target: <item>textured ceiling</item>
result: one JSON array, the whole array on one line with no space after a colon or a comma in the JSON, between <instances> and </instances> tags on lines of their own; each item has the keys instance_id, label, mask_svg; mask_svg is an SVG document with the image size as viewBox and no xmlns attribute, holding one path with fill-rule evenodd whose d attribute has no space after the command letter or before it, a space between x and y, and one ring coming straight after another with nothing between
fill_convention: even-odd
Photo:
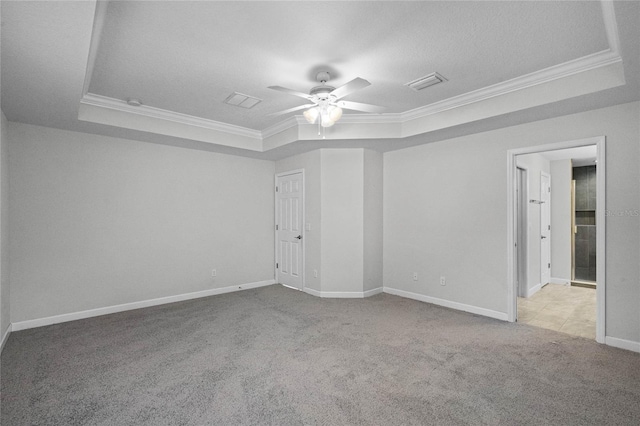
<instances>
[{"instance_id":1,"label":"textured ceiling","mask_svg":"<svg viewBox=\"0 0 640 426\"><path fill-rule=\"evenodd\" d=\"M613 3L626 82L608 88L518 108L405 137L384 138L373 129L341 139L350 126L340 123L332 128L334 140L299 141L264 151L254 151L154 130L77 120L92 51L96 59L88 90L92 93L117 99L140 98L145 105L258 130L277 124L288 117L266 117L269 113L302 104L303 100L267 89L272 84L307 92L315 83L313 77L318 70L329 69L337 86L359 76L373 84L346 99L385 106L390 113L406 112L552 66L608 49L611 26L605 28L602 5L597 1L544 2L540 1L476 2L307 2L109 2L102 31L94 32L96 1L6 1L0 2L2 18L1 49L1 108L10 121L234 154L273 159L327 146L362 147L385 151L491 129L633 101L640 100L640 1L622 1ZM450 81L417 93L402 85L436 70ZM250 111L221 103L234 90L265 99ZM97 34L101 43L90 47Z\"/></svg>"},{"instance_id":2,"label":"textured ceiling","mask_svg":"<svg viewBox=\"0 0 640 426\"><path fill-rule=\"evenodd\" d=\"M336 87L356 77L368 79L372 85L350 96L346 100L382 105L392 114L406 111L603 50L608 47L600 5L596 2L114 2L109 5L89 92L118 99L139 98L146 105L259 130L283 119L266 114L303 104L304 100L266 89L272 84L307 92L314 84L315 71L326 68L332 71ZM235 90L265 100L250 111L226 105L221 102ZM403 85L435 71L442 74L450 81L417 93Z\"/></svg>"}]
</instances>

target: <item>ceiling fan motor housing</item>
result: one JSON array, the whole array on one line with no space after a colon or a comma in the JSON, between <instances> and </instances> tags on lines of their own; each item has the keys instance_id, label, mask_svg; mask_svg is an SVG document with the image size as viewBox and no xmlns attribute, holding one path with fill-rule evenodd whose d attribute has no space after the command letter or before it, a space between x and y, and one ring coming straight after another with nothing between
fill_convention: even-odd
<instances>
[{"instance_id":1,"label":"ceiling fan motor housing","mask_svg":"<svg viewBox=\"0 0 640 426\"><path fill-rule=\"evenodd\" d=\"M310 94L312 96L316 96L320 99L325 99L329 98L329 93L336 89L334 87L326 85L320 85L322 86L317 86L311 89Z\"/></svg>"}]
</instances>

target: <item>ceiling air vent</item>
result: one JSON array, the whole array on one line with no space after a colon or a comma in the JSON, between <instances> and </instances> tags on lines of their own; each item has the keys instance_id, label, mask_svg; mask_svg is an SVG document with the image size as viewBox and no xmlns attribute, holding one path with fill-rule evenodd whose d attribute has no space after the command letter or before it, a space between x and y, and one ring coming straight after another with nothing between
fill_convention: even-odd
<instances>
[{"instance_id":1,"label":"ceiling air vent","mask_svg":"<svg viewBox=\"0 0 640 426\"><path fill-rule=\"evenodd\" d=\"M246 109L250 109L262 101L261 99L247 95L236 92L234 92L224 100L224 103L235 106L241 107Z\"/></svg>"},{"instance_id":2,"label":"ceiling air vent","mask_svg":"<svg viewBox=\"0 0 640 426\"><path fill-rule=\"evenodd\" d=\"M419 91L423 89L437 84L442 83L448 81L443 76L436 72L405 84L405 86L409 87L415 91Z\"/></svg>"}]
</instances>

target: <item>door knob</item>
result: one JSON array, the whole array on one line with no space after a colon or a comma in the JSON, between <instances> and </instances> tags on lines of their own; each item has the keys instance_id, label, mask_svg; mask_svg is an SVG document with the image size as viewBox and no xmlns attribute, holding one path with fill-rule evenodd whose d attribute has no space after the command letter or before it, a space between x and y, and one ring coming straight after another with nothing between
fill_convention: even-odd
<instances>
[{"instance_id":1,"label":"door knob","mask_svg":"<svg viewBox=\"0 0 640 426\"><path fill-rule=\"evenodd\" d=\"M543 239L548 238L546 236L542 235L541 234L541 239Z\"/></svg>"},{"instance_id":2,"label":"door knob","mask_svg":"<svg viewBox=\"0 0 640 426\"><path fill-rule=\"evenodd\" d=\"M300 235L296 236L298 237L294 237L300 240L302 239L302 236Z\"/></svg>"}]
</instances>

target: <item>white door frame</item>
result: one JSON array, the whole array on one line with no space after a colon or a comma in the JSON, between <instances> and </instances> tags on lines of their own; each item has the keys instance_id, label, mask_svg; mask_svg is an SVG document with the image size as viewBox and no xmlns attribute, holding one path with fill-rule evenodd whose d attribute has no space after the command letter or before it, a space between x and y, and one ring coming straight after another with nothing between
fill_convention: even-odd
<instances>
[{"instance_id":1,"label":"white door frame","mask_svg":"<svg viewBox=\"0 0 640 426\"><path fill-rule=\"evenodd\" d=\"M524 194L521 194L524 206L520 205L521 200L514 196L514 207L516 216L514 220L515 232L514 237L517 242L518 246L514 245L516 251L514 255L521 256L515 262L516 272L515 270L517 284L516 289L516 297L519 294L525 297L528 291L529 283L529 279L528 275L531 268L529 260L529 251L528 246L530 238L528 234L528 225L529 215L528 211L529 189L529 171L528 167L520 165L515 167L524 171L525 178L523 183L524 189ZM518 228L520 225L523 229L523 238L518 239ZM522 216L523 222L519 223L518 219L518 210L522 210ZM517 185L517 180L514 184Z\"/></svg>"},{"instance_id":2,"label":"white door frame","mask_svg":"<svg viewBox=\"0 0 640 426\"><path fill-rule=\"evenodd\" d=\"M279 269L275 265L281 261L278 257L278 240L276 227L278 219L278 204L277 197L278 193L276 190L278 182L278 178L286 176L300 173L302 178L302 219L301 230L303 238L301 243L302 251L302 271L301 276L302 282L301 291L305 291L305 282L306 274L305 267L306 245L306 237L305 232L306 228L305 203L305 176L304 169L296 169L289 171L275 174L274 179L274 253L275 257L274 268L274 276L276 283L279 282Z\"/></svg>"},{"instance_id":3,"label":"white door frame","mask_svg":"<svg viewBox=\"0 0 640 426\"><path fill-rule=\"evenodd\" d=\"M597 157L596 190L597 194L596 217L597 229L596 254L597 258L596 293L597 302L596 307L596 342L605 343L605 300L606 232L606 173L605 136L599 136L590 138L508 150L507 155L507 281L507 320L513 323L516 319L517 305L517 289L515 288L517 281L515 274L517 270L514 246L515 242L514 225L516 220L514 206L515 190L516 156L518 155L595 145L597 149Z\"/></svg>"},{"instance_id":4,"label":"white door frame","mask_svg":"<svg viewBox=\"0 0 640 426\"><path fill-rule=\"evenodd\" d=\"M548 201L540 205L540 234L542 234L543 210L548 210L548 218L549 222L548 224L550 227L551 217L551 194L549 190L548 195ZM540 250L540 286L541 288L547 284L549 284L551 280L551 274L550 267L548 267L549 271L549 281L543 283L543 277L544 275L542 261L543 258L542 253L544 249L543 243L541 241ZM548 244L548 254L547 258L549 264L551 261L551 231L549 227L548 238L547 236ZM551 175L543 171L540 171L540 182L542 186L542 177L544 176L548 179L549 189L551 186ZM544 190L541 185L540 202L543 199L542 192Z\"/></svg>"}]
</instances>

